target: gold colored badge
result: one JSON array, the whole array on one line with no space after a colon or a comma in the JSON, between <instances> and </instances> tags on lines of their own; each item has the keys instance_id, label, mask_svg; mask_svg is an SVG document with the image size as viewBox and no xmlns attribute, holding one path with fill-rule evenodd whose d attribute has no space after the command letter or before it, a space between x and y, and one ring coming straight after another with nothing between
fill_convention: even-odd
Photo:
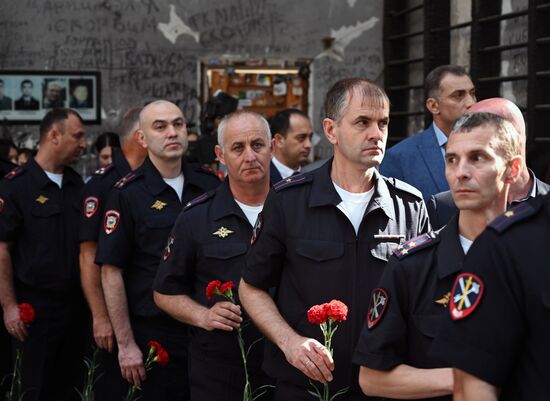
<instances>
[{"instance_id":1,"label":"gold colored badge","mask_svg":"<svg viewBox=\"0 0 550 401\"><path fill-rule=\"evenodd\" d=\"M151 208L158 210L161 210L168 204L159 200L156 200L151 206Z\"/></svg>"},{"instance_id":2,"label":"gold colored badge","mask_svg":"<svg viewBox=\"0 0 550 401\"><path fill-rule=\"evenodd\" d=\"M48 201L48 198L42 195L39 196L39 197L35 199L35 200L41 204L43 204Z\"/></svg>"},{"instance_id":3,"label":"gold colored badge","mask_svg":"<svg viewBox=\"0 0 550 401\"><path fill-rule=\"evenodd\" d=\"M448 292L441 298L434 302L445 307L447 307L447 306L449 302L451 293L449 292Z\"/></svg>"},{"instance_id":4,"label":"gold colored badge","mask_svg":"<svg viewBox=\"0 0 550 401\"><path fill-rule=\"evenodd\" d=\"M504 214L505 216L509 218L513 216L514 216L514 211L506 211Z\"/></svg>"},{"instance_id":5,"label":"gold colored badge","mask_svg":"<svg viewBox=\"0 0 550 401\"><path fill-rule=\"evenodd\" d=\"M218 230L211 234L223 239L234 233L234 231L232 231L222 226Z\"/></svg>"}]
</instances>

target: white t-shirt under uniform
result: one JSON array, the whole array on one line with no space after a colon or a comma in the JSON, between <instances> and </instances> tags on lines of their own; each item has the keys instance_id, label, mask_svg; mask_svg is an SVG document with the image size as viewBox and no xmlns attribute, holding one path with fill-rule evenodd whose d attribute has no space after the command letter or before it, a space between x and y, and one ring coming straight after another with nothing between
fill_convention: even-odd
<instances>
[{"instance_id":1,"label":"white t-shirt under uniform","mask_svg":"<svg viewBox=\"0 0 550 401\"><path fill-rule=\"evenodd\" d=\"M346 215L352 224L357 235L360 225L368 204L374 192L374 185L368 192L356 193L349 192L340 187L336 183L332 182L342 201L342 202L336 206Z\"/></svg>"}]
</instances>

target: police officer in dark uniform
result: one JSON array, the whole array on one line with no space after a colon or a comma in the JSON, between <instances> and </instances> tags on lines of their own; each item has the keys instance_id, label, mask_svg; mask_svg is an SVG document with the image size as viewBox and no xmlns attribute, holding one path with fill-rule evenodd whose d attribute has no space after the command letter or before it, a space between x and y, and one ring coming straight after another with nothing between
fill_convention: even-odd
<instances>
[{"instance_id":1,"label":"police officer in dark uniform","mask_svg":"<svg viewBox=\"0 0 550 401\"><path fill-rule=\"evenodd\" d=\"M214 280L239 282L245 255L250 243L253 226L269 191L269 167L271 155L271 138L267 121L259 115L249 112L238 112L225 118L218 127L218 141L220 145L216 146L216 155L227 169L228 179L216 189L192 201L180 216L169 239L154 285L156 304L175 318L190 325L189 372L191 400L195 401L223 399L229 401L243 401L245 377L236 329L241 328L246 348L254 344L247 360L248 370L253 391L257 389L267 381L261 370L263 351L263 341L258 341L262 336L252 323L244 323L236 287L233 291L237 306L218 296L208 300L205 292L207 285ZM269 398L265 395L260 398L264 400Z\"/></svg>"},{"instance_id":2,"label":"police officer in dark uniform","mask_svg":"<svg viewBox=\"0 0 550 401\"><path fill-rule=\"evenodd\" d=\"M185 327L171 318L156 307L153 300L152 285L169 234L183 204L218 185L219 181L215 175L197 166L181 163L187 144L185 121L181 111L175 104L165 101L155 101L144 107L140 114L139 140L148 151L148 155L141 167L119 180L109 195L95 263L102 264L102 281L107 306L117 341L120 367L123 377L133 385L142 386L144 400L162 400L187 399L187 331ZM145 378L144 360L149 348L146 343L151 340L157 340L170 354L170 362L166 368L155 367Z\"/></svg>"},{"instance_id":3,"label":"police officer in dark uniform","mask_svg":"<svg viewBox=\"0 0 550 401\"><path fill-rule=\"evenodd\" d=\"M255 229L254 243L248 253L239 290L243 306L259 328L273 344L268 344L264 361L266 372L277 379L275 394L277 400L310 400L308 378L320 382L330 382L331 395L350 385L350 389L338 400L352 400L364 398L357 384L358 369L352 367L351 358L367 311L368 295L376 284L392 251L402 242L426 232L430 229L425 207L420 193L407 184L380 176L376 169L382 160L386 141L389 115L389 101L383 90L370 81L361 79L348 79L337 82L330 90L325 101L326 117L323 122L325 134L334 147L334 158L313 172L288 178L275 185L268 197ZM305 314L312 305L328 302L333 299L343 301L349 308L348 319L340 324L333 339L334 357L324 347L320 328L308 322ZM270 299L267 289L277 287L275 300Z\"/></svg>"},{"instance_id":4,"label":"police officer in dark uniform","mask_svg":"<svg viewBox=\"0 0 550 401\"><path fill-rule=\"evenodd\" d=\"M78 260L78 225L73 224L79 217L80 195L83 183L80 176L67 165L77 161L86 144L83 121L77 113L68 109L53 109L46 114L40 125L40 147L36 157L23 166L12 171L0 182L0 300L4 313L4 323L8 331L13 337L14 348L23 349L22 372L24 400L66 400L75 399L77 395L74 388L81 388L87 314L79 283ZM34 322L28 327L20 320L18 303L30 303L37 313Z\"/></svg>"},{"instance_id":5,"label":"police officer in dark uniform","mask_svg":"<svg viewBox=\"0 0 550 401\"><path fill-rule=\"evenodd\" d=\"M101 281L101 270L99 265L94 264L98 239L100 231L103 227L103 217L108 194L116 182L127 174L141 165L147 153L138 141L139 115L141 108L132 108L122 118L119 129L119 135L123 151L113 148L113 163L98 169L84 187L83 191L79 230L80 248L80 267L82 287L92 314L92 333L97 347L106 351L100 354L100 373L103 373L93 390L98 399L118 401L123 398L127 390L127 384L120 374L118 363L117 353L113 351L115 343L114 334L105 303Z\"/></svg>"},{"instance_id":6,"label":"police officer in dark uniform","mask_svg":"<svg viewBox=\"0 0 550 401\"><path fill-rule=\"evenodd\" d=\"M524 202L512 208L494 221L489 226L473 245L465 261L464 273L458 277L452 291L450 314L433 346L433 351L445 356L447 362L455 368L455 400L504 401L530 400L539 401L550 399L550 371L547 366L550 353L550 303L549 299L550 277L547 254L550 231L550 197L546 195L530 203Z\"/></svg>"},{"instance_id":7,"label":"police officer in dark uniform","mask_svg":"<svg viewBox=\"0 0 550 401\"><path fill-rule=\"evenodd\" d=\"M404 399L451 400L453 387L452 370L443 361L440 355L428 354L441 322L446 316L452 287L456 276L460 273L465 255L472 241L483 231L487 224L505 210L509 187L519 177L522 166L522 161L518 136L511 124L495 115L487 113L465 114L457 121L449 137L446 150L446 177L460 212L439 232L425 234L402 245L390 259L378 286L371 294L368 315L354 357L354 363L361 365L359 382L366 395Z\"/></svg>"}]
</instances>

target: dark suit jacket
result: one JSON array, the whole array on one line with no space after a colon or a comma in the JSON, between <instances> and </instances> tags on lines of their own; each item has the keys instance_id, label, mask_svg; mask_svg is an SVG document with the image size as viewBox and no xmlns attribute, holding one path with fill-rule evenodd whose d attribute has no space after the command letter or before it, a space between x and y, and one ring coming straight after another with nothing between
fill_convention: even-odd
<instances>
[{"instance_id":1,"label":"dark suit jacket","mask_svg":"<svg viewBox=\"0 0 550 401\"><path fill-rule=\"evenodd\" d=\"M431 225L433 230L437 230L446 225L449 221L458 211L458 210L452 198L450 191L446 191L431 196L427 203L427 207ZM531 176L536 180L536 197L541 196L550 192L550 185L536 178L533 172L531 171ZM533 198L530 197L525 201L530 202Z\"/></svg>"},{"instance_id":2,"label":"dark suit jacket","mask_svg":"<svg viewBox=\"0 0 550 401\"><path fill-rule=\"evenodd\" d=\"M379 170L381 174L387 177L393 177L402 180L415 187L421 191L424 199L428 200L431 195L450 189L445 177L445 166L443 157L432 124L425 130L400 142L387 150Z\"/></svg>"},{"instance_id":3,"label":"dark suit jacket","mask_svg":"<svg viewBox=\"0 0 550 401\"><path fill-rule=\"evenodd\" d=\"M282 180L282 177L280 173L271 160L270 165L270 184L271 186Z\"/></svg>"},{"instance_id":4,"label":"dark suit jacket","mask_svg":"<svg viewBox=\"0 0 550 401\"><path fill-rule=\"evenodd\" d=\"M28 104L27 105L23 99L24 98L20 98L15 101L15 109L18 110L38 110L39 108L39 104L38 100L33 97L31 97Z\"/></svg>"}]
</instances>

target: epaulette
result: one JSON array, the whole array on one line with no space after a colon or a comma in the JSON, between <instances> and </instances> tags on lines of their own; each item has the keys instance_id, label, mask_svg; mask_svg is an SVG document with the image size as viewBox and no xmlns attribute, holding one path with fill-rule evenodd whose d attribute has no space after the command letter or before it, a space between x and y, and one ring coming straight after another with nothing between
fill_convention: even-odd
<instances>
[{"instance_id":1,"label":"epaulette","mask_svg":"<svg viewBox=\"0 0 550 401\"><path fill-rule=\"evenodd\" d=\"M407 256L417 252L421 250L432 246L439 242L439 237L435 233L431 232L429 233L423 234L404 243L398 246L396 250L392 253L400 260Z\"/></svg>"},{"instance_id":2,"label":"epaulette","mask_svg":"<svg viewBox=\"0 0 550 401\"><path fill-rule=\"evenodd\" d=\"M12 180L16 177L20 175L27 170L24 167L20 166L18 166L9 172L3 177L8 180Z\"/></svg>"},{"instance_id":3,"label":"epaulette","mask_svg":"<svg viewBox=\"0 0 550 401\"><path fill-rule=\"evenodd\" d=\"M405 182L400 180L393 177L389 177L391 178L386 178L394 187L401 190L412 194L420 198L421 199L423 199L422 193L416 188L413 186Z\"/></svg>"},{"instance_id":4,"label":"epaulette","mask_svg":"<svg viewBox=\"0 0 550 401\"><path fill-rule=\"evenodd\" d=\"M142 174L140 173L130 172L125 176L117 181L114 185L115 188L120 189L124 188L124 187L138 178L142 176Z\"/></svg>"},{"instance_id":5,"label":"epaulette","mask_svg":"<svg viewBox=\"0 0 550 401\"><path fill-rule=\"evenodd\" d=\"M540 207L541 203L539 201L539 207L533 207L529 202L525 201L512 207L508 210L493 220L489 225L489 226L497 232L500 233L504 232L505 230L517 222L522 220L536 213Z\"/></svg>"},{"instance_id":6,"label":"epaulette","mask_svg":"<svg viewBox=\"0 0 550 401\"><path fill-rule=\"evenodd\" d=\"M291 176L278 182L272 186L273 189L277 192L278 192L286 188L292 187L293 186L300 185L311 180L311 177L309 177L303 174L296 174L298 175Z\"/></svg>"},{"instance_id":7,"label":"epaulette","mask_svg":"<svg viewBox=\"0 0 550 401\"><path fill-rule=\"evenodd\" d=\"M108 164L98 169L94 172L94 175L104 175L115 167L113 163Z\"/></svg>"},{"instance_id":8,"label":"epaulette","mask_svg":"<svg viewBox=\"0 0 550 401\"><path fill-rule=\"evenodd\" d=\"M211 190L193 199L186 204L185 205L183 209L184 211L189 209L195 206L196 205L200 204L213 197L215 193L215 190Z\"/></svg>"}]
</instances>

